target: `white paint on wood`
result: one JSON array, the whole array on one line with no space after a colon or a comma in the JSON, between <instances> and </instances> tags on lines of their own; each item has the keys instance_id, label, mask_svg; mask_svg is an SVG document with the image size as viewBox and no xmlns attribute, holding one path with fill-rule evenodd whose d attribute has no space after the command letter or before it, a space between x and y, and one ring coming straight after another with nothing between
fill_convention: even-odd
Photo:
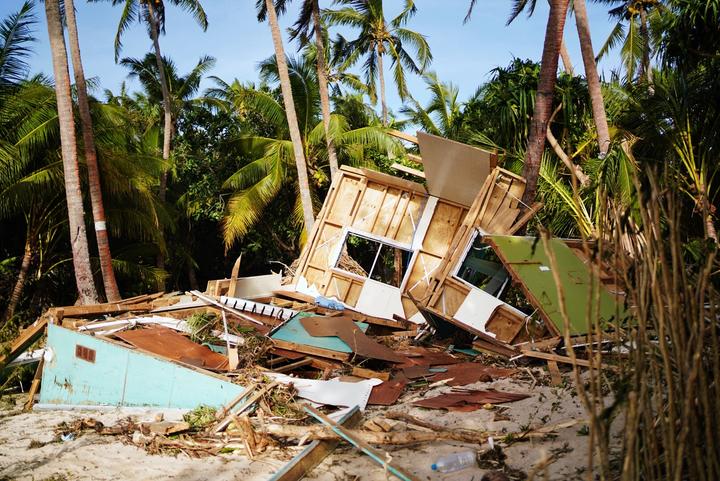
<instances>
[{"instance_id":1,"label":"white paint on wood","mask_svg":"<svg viewBox=\"0 0 720 481\"><path fill-rule=\"evenodd\" d=\"M364 314L387 319L393 319L393 314L405 317L404 310L401 299L401 289L370 279L367 279L364 284L357 303L355 309Z\"/></svg>"}]
</instances>

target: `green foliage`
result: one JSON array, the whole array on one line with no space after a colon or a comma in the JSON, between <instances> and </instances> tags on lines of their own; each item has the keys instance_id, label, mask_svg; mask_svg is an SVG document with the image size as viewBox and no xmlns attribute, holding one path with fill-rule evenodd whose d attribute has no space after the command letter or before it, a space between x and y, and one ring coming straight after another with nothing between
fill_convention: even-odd
<instances>
[{"instance_id":1,"label":"green foliage","mask_svg":"<svg viewBox=\"0 0 720 481\"><path fill-rule=\"evenodd\" d=\"M190 428L197 431L202 430L214 423L216 420L215 415L217 410L211 406L201 405L183 415L183 420L190 424Z\"/></svg>"}]
</instances>

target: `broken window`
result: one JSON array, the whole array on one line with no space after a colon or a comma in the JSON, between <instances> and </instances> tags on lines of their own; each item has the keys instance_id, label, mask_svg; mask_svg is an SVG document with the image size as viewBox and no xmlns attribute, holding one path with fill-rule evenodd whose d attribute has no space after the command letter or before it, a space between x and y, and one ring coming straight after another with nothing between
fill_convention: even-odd
<instances>
[{"instance_id":1,"label":"broken window","mask_svg":"<svg viewBox=\"0 0 720 481\"><path fill-rule=\"evenodd\" d=\"M456 276L492 295L498 297L508 280L508 274L504 267L492 248L488 245L484 243L480 235L476 235L458 271Z\"/></svg>"},{"instance_id":2,"label":"broken window","mask_svg":"<svg viewBox=\"0 0 720 481\"><path fill-rule=\"evenodd\" d=\"M384 242L372 239L353 233L349 233L346 238L340 258L335 267L395 287L400 287L406 272L411 258L412 252Z\"/></svg>"}]
</instances>

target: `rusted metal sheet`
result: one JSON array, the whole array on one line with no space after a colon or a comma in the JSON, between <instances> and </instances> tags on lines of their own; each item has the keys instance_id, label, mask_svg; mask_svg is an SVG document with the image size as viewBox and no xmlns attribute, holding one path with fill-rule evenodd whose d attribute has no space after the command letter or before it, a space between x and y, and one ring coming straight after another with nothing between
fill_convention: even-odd
<instances>
[{"instance_id":1,"label":"rusted metal sheet","mask_svg":"<svg viewBox=\"0 0 720 481\"><path fill-rule=\"evenodd\" d=\"M521 400L529 397L529 394L503 392L491 390L464 390L460 391L454 391L430 398L416 401L413 404L417 406L435 409L446 409L452 411L473 411L481 408L486 404L499 404Z\"/></svg>"},{"instance_id":2,"label":"rusted metal sheet","mask_svg":"<svg viewBox=\"0 0 720 481\"><path fill-rule=\"evenodd\" d=\"M368 404L373 405L392 405L399 399L407 383L406 379L391 379L373 387L370 397L369 396Z\"/></svg>"},{"instance_id":3,"label":"rusted metal sheet","mask_svg":"<svg viewBox=\"0 0 720 481\"><path fill-rule=\"evenodd\" d=\"M116 333L117 337L136 347L160 356L195 366L215 370L228 370L228 358L192 341L186 337L170 329L158 326Z\"/></svg>"},{"instance_id":4,"label":"rusted metal sheet","mask_svg":"<svg viewBox=\"0 0 720 481\"><path fill-rule=\"evenodd\" d=\"M415 346L411 346L401 351L397 351L398 354L407 358L407 361L397 366L397 367L401 368L413 366L423 366L446 365L463 362L463 360L444 352L431 350L423 347Z\"/></svg>"}]
</instances>

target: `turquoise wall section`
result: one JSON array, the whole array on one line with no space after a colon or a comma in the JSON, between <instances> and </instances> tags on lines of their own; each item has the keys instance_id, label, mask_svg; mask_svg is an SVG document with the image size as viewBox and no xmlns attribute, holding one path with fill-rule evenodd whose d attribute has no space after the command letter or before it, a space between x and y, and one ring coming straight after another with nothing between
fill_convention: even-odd
<instances>
[{"instance_id":1,"label":"turquoise wall section","mask_svg":"<svg viewBox=\"0 0 720 481\"><path fill-rule=\"evenodd\" d=\"M153 356L135 351L112 343L54 325L49 325L47 346L52 349L52 360L44 365L39 403L44 404L135 406L161 407L191 409L201 404L218 407L226 404L242 392L244 387ZM75 356L77 344L95 351L95 362L89 362Z\"/></svg>"}]
</instances>

